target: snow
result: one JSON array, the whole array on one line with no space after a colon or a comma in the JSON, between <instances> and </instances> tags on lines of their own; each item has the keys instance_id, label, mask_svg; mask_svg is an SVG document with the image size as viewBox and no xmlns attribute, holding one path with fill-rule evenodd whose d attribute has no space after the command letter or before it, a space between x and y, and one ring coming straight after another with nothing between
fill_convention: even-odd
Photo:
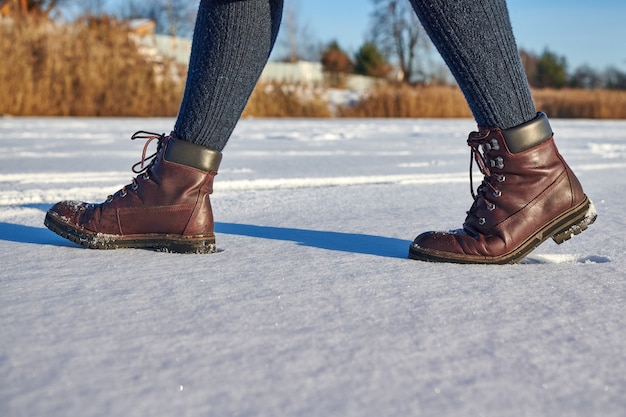
<instances>
[{"instance_id":1,"label":"snow","mask_svg":"<svg viewBox=\"0 0 626 417\"><path fill-rule=\"evenodd\" d=\"M61 198L100 201L132 179L131 166L140 159L142 144L127 141L134 130L170 131L173 119L88 119L0 118L0 416L325 416L623 416L626 412L626 242L626 121L552 120L559 148L580 179L598 211L598 220L585 232L559 246L548 240L519 265L497 266L431 264L406 259L409 243L420 231L458 229L471 202L468 173L469 151L464 141L475 124L470 120L242 120L226 151L212 200L216 219L218 254L186 255L137 250L98 251L83 249L49 232L43 225L44 212Z\"/></svg>"}]
</instances>

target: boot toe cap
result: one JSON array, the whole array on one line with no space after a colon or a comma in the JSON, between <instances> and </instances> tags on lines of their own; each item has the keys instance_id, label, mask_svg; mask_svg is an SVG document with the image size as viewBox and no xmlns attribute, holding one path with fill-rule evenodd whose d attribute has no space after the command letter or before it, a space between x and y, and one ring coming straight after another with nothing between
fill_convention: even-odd
<instances>
[{"instance_id":1,"label":"boot toe cap","mask_svg":"<svg viewBox=\"0 0 626 417\"><path fill-rule=\"evenodd\" d=\"M80 215L85 211L85 203L77 201L63 201L57 203L48 210L48 214L49 214L60 220L64 222L69 223L77 224L79 220Z\"/></svg>"},{"instance_id":2,"label":"boot toe cap","mask_svg":"<svg viewBox=\"0 0 626 417\"><path fill-rule=\"evenodd\" d=\"M421 234L415 238L411 246L415 248L429 249L446 252L456 252L460 249L458 238L460 234L466 235L463 230L455 230L453 231L443 232L439 231L439 232L430 231Z\"/></svg>"},{"instance_id":3,"label":"boot toe cap","mask_svg":"<svg viewBox=\"0 0 626 417\"><path fill-rule=\"evenodd\" d=\"M485 255L481 250L484 246L480 241L470 235L462 229L443 232L441 231L434 232L434 231L423 233L416 237L410 247L409 254L411 258L416 259L440 262L459 262L461 263L474 262L483 263Z\"/></svg>"}]
</instances>

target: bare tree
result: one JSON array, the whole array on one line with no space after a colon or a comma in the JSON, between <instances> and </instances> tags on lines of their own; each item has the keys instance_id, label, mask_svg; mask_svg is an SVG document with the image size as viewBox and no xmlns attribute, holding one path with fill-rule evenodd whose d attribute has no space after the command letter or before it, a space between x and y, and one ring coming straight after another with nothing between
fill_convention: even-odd
<instances>
[{"instance_id":1,"label":"bare tree","mask_svg":"<svg viewBox=\"0 0 626 417\"><path fill-rule=\"evenodd\" d=\"M166 17L168 30L169 36L188 35L192 33L198 6L195 3L188 0L162 0L163 6L163 11Z\"/></svg>"},{"instance_id":2,"label":"bare tree","mask_svg":"<svg viewBox=\"0 0 626 417\"><path fill-rule=\"evenodd\" d=\"M278 41L278 46L281 50L280 55L280 60L293 63L302 60L319 60L320 48L312 43L313 38L307 25L301 23L300 18L299 5L299 1L295 0L287 3L284 10Z\"/></svg>"},{"instance_id":3,"label":"bare tree","mask_svg":"<svg viewBox=\"0 0 626 417\"><path fill-rule=\"evenodd\" d=\"M429 47L428 39L426 33L407 0L371 0L374 5L374 11L372 15L372 37L373 41L385 55L389 61L397 64L400 70L400 81L405 82L410 82L417 76L424 75L419 60L419 52L421 48L425 53Z\"/></svg>"},{"instance_id":4,"label":"bare tree","mask_svg":"<svg viewBox=\"0 0 626 417\"><path fill-rule=\"evenodd\" d=\"M121 13L122 17L127 18L148 18L154 20L156 27L155 32L162 34L167 34L173 36L189 36L192 34L197 10L197 3L186 0L160 0L156 1L138 0L131 0L125 3L126 8Z\"/></svg>"},{"instance_id":5,"label":"bare tree","mask_svg":"<svg viewBox=\"0 0 626 417\"><path fill-rule=\"evenodd\" d=\"M283 29L282 34L286 35L282 37L282 44L286 45L287 54L285 61L293 63L298 61L300 58L298 52L298 43L297 36L299 29L298 15L292 3L287 6L283 16L283 20L282 25Z\"/></svg>"}]
</instances>

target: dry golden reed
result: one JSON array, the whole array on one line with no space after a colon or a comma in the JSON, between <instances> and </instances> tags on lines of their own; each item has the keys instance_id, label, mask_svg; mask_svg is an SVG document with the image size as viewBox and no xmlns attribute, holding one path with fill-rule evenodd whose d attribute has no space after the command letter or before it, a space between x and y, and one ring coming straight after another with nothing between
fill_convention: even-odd
<instances>
[{"instance_id":1,"label":"dry golden reed","mask_svg":"<svg viewBox=\"0 0 626 417\"><path fill-rule=\"evenodd\" d=\"M454 118L471 117L471 112L459 88L448 86L420 86L398 85L378 86L364 98L352 106L344 106L339 109L339 117L373 117L426 118Z\"/></svg>"},{"instance_id":2,"label":"dry golden reed","mask_svg":"<svg viewBox=\"0 0 626 417\"><path fill-rule=\"evenodd\" d=\"M622 90L593 90L571 89L554 90L554 89L533 90L533 95L537 109L539 109L547 114L552 118L580 118L603 119L626 119L626 91Z\"/></svg>"},{"instance_id":3,"label":"dry golden reed","mask_svg":"<svg viewBox=\"0 0 626 417\"><path fill-rule=\"evenodd\" d=\"M264 117L271 118L282 117L305 118L324 118L331 117L328 103L320 89L307 87L302 85L293 85L277 83L263 83L256 86L244 111L243 117Z\"/></svg>"},{"instance_id":4,"label":"dry golden reed","mask_svg":"<svg viewBox=\"0 0 626 417\"><path fill-rule=\"evenodd\" d=\"M137 46L130 38L127 25L109 17L84 19L70 25L58 26L48 20L22 16L11 24L0 20L0 55L3 63L0 67L0 114L20 116L176 116L184 88L184 77L186 70L170 62L154 62L139 53ZM324 88L280 83L257 84L244 112L244 117L371 117L448 118L471 117L471 113L458 87L444 86L416 86L389 84L377 86L356 103L337 107L329 102ZM544 89L533 92L537 108L553 118L577 118L626 119L626 91L608 90ZM175 69L174 76L167 72Z\"/></svg>"},{"instance_id":5,"label":"dry golden reed","mask_svg":"<svg viewBox=\"0 0 626 417\"><path fill-rule=\"evenodd\" d=\"M139 54L136 46L129 38L126 26L112 19L86 19L69 26L57 26L48 21L38 21L28 17L21 17L11 25L0 26L0 52L4 62L0 69L0 81L3 93L0 97L0 114L31 116L168 116L176 114L183 88L180 82L171 82L165 77L158 82L155 69L157 64L149 63Z\"/></svg>"},{"instance_id":6,"label":"dry golden reed","mask_svg":"<svg viewBox=\"0 0 626 417\"><path fill-rule=\"evenodd\" d=\"M443 118L472 117L471 113L462 94L458 87L442 86L380 86L353 106L340 108L340 117L400 117ZM537 109L542 111L553 118L626 119L626 91L621 90L545 89L533 90L533 95Z\"/></svg>"}]
</instances>

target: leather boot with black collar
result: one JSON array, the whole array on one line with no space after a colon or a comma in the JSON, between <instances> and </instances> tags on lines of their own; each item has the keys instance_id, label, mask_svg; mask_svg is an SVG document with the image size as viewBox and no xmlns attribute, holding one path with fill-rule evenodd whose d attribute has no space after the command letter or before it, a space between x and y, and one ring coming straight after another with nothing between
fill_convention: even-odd
<instances>
[{"instance_id":1,"label":"leather boot with black collar","mask_svg":"<svg viewBox=\"0 0 626 417\"><path fill-rule=\"evenodd\" d=\"M130 183L98 205L75 201L64 201L56 204L48 211L44 223L49 229L63 237L88 248L101 249L132 248L151 248L156 250L186 253L202 253L215 252L214 221L209 197L213 189L213 182L221 160L221 153L174 137L144 132L136 132L131 139L147 139L141 162L132 168L139 175ZM157 153L146 158L146 150L151 142L157 140ZM146 160L151 158L150 162L146 166Z\"/></svg>"},{"instance_id":2,"label":"leather boot with black collar","mask_svg":"<svg viewBox=\"0 0 626 417\"><path fill-rule=\"evenodd\" d=\"M557 150L546 114L540 113L532 121L511 129L483 128L469 135L468 144L471 148L472 160L476 162L484 178L476 193L471 186L474 201L461 229L444 232L429 232L419 235L409 247L409 258L425 261L482 264L506 264L518 262L548 238L560 244L583 231L595 221L597 215L593 204L585 194L577 178ZM472 168L470 163L470 182Z\"/></svg>"}]
</instances>

